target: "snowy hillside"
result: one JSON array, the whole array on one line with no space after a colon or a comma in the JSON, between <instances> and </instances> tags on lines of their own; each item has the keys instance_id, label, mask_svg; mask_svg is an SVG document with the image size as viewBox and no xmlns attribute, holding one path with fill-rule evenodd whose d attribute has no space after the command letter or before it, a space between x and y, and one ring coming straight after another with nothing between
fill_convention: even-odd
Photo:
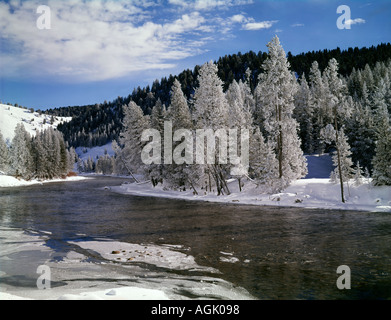
<instances>
[{"instance_id":1,"label":"snowy hillside","mask_svg":"<svg viewBox=\"0 0 391 320\"><path fill-rule=\"evenodd\" d=\"M91 148L83 147L77 147L75 150L78 156L82 161L86 161L91 157L92 160L95 161L101 156L105 155L106 153L110 156L114 156L114 152L112 148L112 142L110 142L105 145Z\"/></svg>"},{"instance_id":2,"label":"snowy hillside","mask_svg":"<svg viewBox=\"0 0 391 320\"><path fill-rule=\"evenodd\" d=\"M53 117L53 124L51 124L51 116L44 114L40 115L36 112L33 113L29 110L8 105L0 104L0 131L9 146L14 136L14 130L17 124L21 122L23 123L25 128L31 135L35 135L38 130L41 131L48 128L52 126L55 128L62 122L70 121L73 118L69 117Z\"/></svg>"}]
</instances>

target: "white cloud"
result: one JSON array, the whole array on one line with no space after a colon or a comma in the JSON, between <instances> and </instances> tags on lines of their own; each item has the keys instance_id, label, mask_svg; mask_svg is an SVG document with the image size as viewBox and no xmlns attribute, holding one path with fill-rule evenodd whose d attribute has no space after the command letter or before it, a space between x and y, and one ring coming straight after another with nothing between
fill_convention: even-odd
<instances>
[{"instance_id":1,"label":"white cloud","mask_svg":"<svg viewBox=\"0 0 391 320\"><path fill-rule=\"evenodd\" d=\"M272 27L275 21L256 22L253 18L246 17L245 12L226 18L228 8L250 4L254 0L168 0L169 5L159 0L69 0L65 1L51 0L33 0L27 1L13 0L9 2L0 2L0 10L2 14L0 21L0 39L2 46L0 53L0 61L1 77L11 78L34 77L40 78L44 76L73 82L98 81L128 76L133 72L172 68L181 60L207 51L206 44L219 39L227 39L234 36L232 31L239 26L244 30L258 30ZM39 30L36 26L36 21L39 15L35 13L37 8L43 1L51 8L51 30Z\"/></svg>"},{"instance_id":2,"label":"white cloud","mask_svg":"<svg viewBox=\"0 0 391 320\"><path fill-rule=\"evenodd\" d=\"M236 14L228 19L225 24L225 25L227 29L229 31L233 24L237 23L242 25L242 29L245 30L251 31L256 30L267 29L271 28L274 24L278 22L277 20L269 21L264 21L258 22L253 19L255 18L247 17L243 14Z\"/></svg>"},{"instance_id":3,"label":"white cloud","mask_svg":"<svg viewBox=\"0 0 391 320\"><path fill-rule=\"evenodd\" d=\"M192 42L185 36L197 32L204 36L207 29L206 20L197 12L183 14L175 19L161 22L152 22L150 15L154 2L136 1L116 1L112 0L102 1L63 1L49 0L48 4L51 9L51 30L41 30L36 27L36 20L39 16L35 10L40 5L38 1L13 1L9 3L0 3L2 18L0 22L0 38L8 44L0 53L2 77L40 76L45 75L60 76L72 81L97 81L124 76L134 71L170 68L174 66L175 61L199 54L205 41L197 39L201 36L193 36Z\"/></svg>"},{"instance_id":4,"label":"white cloud","mask_svg":"<svg viewBox=\"0 0 391 320\"><path fill-rule=\"evenodd\" d=\"M255 30L268 29L272 27L273 25L274 24L278 22L279 21L273 20L275 21L271 21L253 22L249 22L243 25L243 29L246 30Z\"/></svg>"},{"instance_id":5,"label":"white cloud","mask_svg":"<svg viewBox=\"0 0 391 320\"><path fill-rule=\"evenodd\" d=\"M203 10L210 10L218 8L225 8L242 5L245 5L253 3L253 0L196 0L192 1L184 0L168 0L169 3L173 5L177 5L182 7L184 8L202 11Z\"/></svg>"},{"instance_id":6,"label":"white cloud","mask_svg":"<svg viewBox=\"0 0 391 320\"><path fill-rule=\"evenodd\" d=\"M364 19L360 18L355 18L357 19L349 19L345 21L345 24L350 25L358 24L362 24L366 22Z\"/></svg>"},{"instance_id":7,"label":"white cloud","mask_svg":"<svg viewBox=\"0 0 391 320\"><path fill-rule=\"evenodd\" d=\"M302 23L294 23L296 24L292 24L291 27L304 27L304 24Z\"/></svg>"}]
</instances>

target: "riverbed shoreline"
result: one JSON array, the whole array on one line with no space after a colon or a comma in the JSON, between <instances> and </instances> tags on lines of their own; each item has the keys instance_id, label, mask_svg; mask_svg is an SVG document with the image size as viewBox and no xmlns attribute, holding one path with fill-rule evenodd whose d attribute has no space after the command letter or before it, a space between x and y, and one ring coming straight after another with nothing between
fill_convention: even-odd
<instances>
[{"instance_id":1,"label":"riverbed shoreline","mask_svg":"<svg viewBox=\"0 0 391 320\"><path fill-rule=\"evenodd\" d=\"M111 190L119 193L137 196L156 197L194 201L200 201L246 205L267 206L290 207L308 209L342 210L351 211L374 212L391 212L391 186L373 187L370 182L354 187L352 182L347 190L346 202L342 204L340 193L340 188L339 184L332 183L329 179L303 179L295 181L287 188L283 192L272 194L268 194L262 193L254 184L249 181L245 182L241 192L238 189L238 183L235 178L227 182L232 193L229 195L222 195L218 196L213 193L208 193L203 190L197 190L198 196L193 190L179 191L166 189L161 185L154 187L149 182L135 183L127 183L117 187L110 187Z\"/></svg>"},{"instance_id":2,"label":"riverbed shoreline","mask_svg":"<svg viewBox=\"0 0 391 320\"><path fill-rule=\"evenodd\" d=\"M0 188L13 187L19 187L35 185L40 185L48 183L67 182L71 182L80 181L88 179L92 178L91 177L83 176L73 176L67 177L63 179L62 178L47 180L40 180L36 179L28 180L19 179L12 176L4 175L0 174Z\"/></svg>"},{"instance_id":3,"label":"riverbed shoreline","mask_svg":"<svg viewBox=\"0 0 391 320\"><path fill-rule=\"evenodd\" d=\"M328 179L324 178L313 178L309 179L302 179L295 181L288 187L283 192L271 194L263 193L255 184L250 181L244 181L242 191L239 191L237 179L228 180L228 184L231 191L231 195L223 195L217 196L216 193L198 189L196 194L192 189L183 191L174 190L166 188L162 185L153 187L151 183L147 181L138 183L132 182L109 188L111 190L118 193L137 196L152 197L156 197L194 201L198 201L244 205L289 207L308 209L340 210L370 212L391 212L391 186L373 186L369 180L359 186L354 186L354 182L350 181L345 187L346 190L345 203L341 203L340 188L339 184L333 183ZM5 175L0 175L0 188L5 187L21 187L47 183L70 182L74 182L97 178L103 175L95 174L84 174L63 179L43 180L32 180L28 181ZM112 177L119 178L128 178L133 181L130 177L118 176L113 175Z\"/></svg>"}]
</instances>

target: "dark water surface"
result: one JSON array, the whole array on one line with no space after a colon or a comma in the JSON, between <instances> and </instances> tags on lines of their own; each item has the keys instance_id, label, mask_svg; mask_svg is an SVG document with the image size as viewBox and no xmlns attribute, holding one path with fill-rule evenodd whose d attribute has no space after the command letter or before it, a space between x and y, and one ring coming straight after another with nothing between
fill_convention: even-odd
<instances>
[{"instance_id":1,"label":"dark water surface","mask_svg":"<svg viewBox=\"0 0 391 320\"><path fill-rule=\"evenodd\" d=\"M189 249L185 254L191 254L199 265L215 268L222 272L218 276L249 291L255 297L261 299L391 299L391 215L386 213L369 213L346 211L231 205L134 196L118 194L105 187L120 185L125 179L103 177L94 179L77 182L57 183L16 188L0 188L0 226L47 231L51 232L47 244L58 250L65 250L60 246L66 241L80 239L81 235L91 239L99 237L108 238L124 242L181 245ZM351 289L339 290L336 285L339 265L348 265L351 271Z\"/></svg>"}]
</instances>

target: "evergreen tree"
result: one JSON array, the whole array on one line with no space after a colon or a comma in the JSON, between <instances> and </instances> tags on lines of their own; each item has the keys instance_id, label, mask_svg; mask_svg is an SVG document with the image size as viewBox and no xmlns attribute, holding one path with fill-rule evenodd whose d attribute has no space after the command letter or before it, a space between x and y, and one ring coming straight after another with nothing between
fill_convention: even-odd
<instances>
[{"instance_id":1,"label":"evergreen tree","mask_svg":"<svg viewBox=\"0 0 391 320\"><path fill-rule=\"evenodd\" d=\"M363 173L364 173L360 165L359 161L357 161L356 166L353 170L354 184L354 186L358 187L359 186L363 184L363 177L364 179Z\"/></svg>"},{"instance_id":2,"label":"evergreen tree","mask_svg":"<svg viewBox=\"0 0 391 320\"><path fill-rule=\"evenodd\" d=\"M12 143L10 151L11 169L11 173L17 177L20 177L24 179L29 180L33 177L34 164L34 160L31 154L31 150L30 146L31 142L31 138L29 134L24 127L23 123L18 123L14 130L15 134Z\"/></svg>"},{"instance_id":3,"label":"evergreen tree","mask_svg":"<svg viewBox=\"0 0 391 320\"><path fill-rule=\"evenodd\" d=\"M48 179L49 177L47 170L48 164L47 160L48 162L45 146L44 148L43 133L38 131L33 141L34 156L35 166L35 174L36 178L41 180Z\"/></svg>"},{"instance_id":4,"label":"evergreen tree","mask_svg":"<svg viewBox=\"0 0 391 320\"><path fill-rule=\"evenodd\" d=\"M171 91L171 103L168 112L168 117L172 124L172 129L174 134L171 138L173 139L173 145L172 143L174 160L172 164L164 164L164 173L165 185L171 188L186 188L186 186L192 187L194 189L195 184L194 178L196 177L191 174L194 163L186 163L186 151L193 153L193 137L189 135L190 141L183 136L175 136L176 133L181 132L177 130L187 130L182 132L184 134L192 133L193 127L190 111L179 81L175 78ZM177 163L176 159L180 160L181 163Z\"/></svg>"},{"instance_id":5,"label":"evergreen tree","mask_svg":"<svg viewBox=\"0 0 391 320\"><path fill-rule=\"evenodd\" d=\"M343 129L340 129L338 135L338 139L336 142L336 148L339 152L335 151L332 157L333 163L336 168L335 168L330 177L333 182L338 182L343 183L348 182L349 179L353 177L353 168L352 170L353 163L351 159L351 151L345 134Z\"/></svg>"},{"instance_id":6,"label":"evergreen tree","mask_svg":"<svg viewBox=\"0 0 391 320\"><path fill-rule=\"evenodd\" d=\"M287 186L293 180L304 177L307 173L307 165L306 160L300 147L300 141L297 133L298 125L297 121L293 118L294 104L294 95L297 88L294 76L289 70L289 63L277 36L276 36L268 43L269 55L263 65L264 73L260 75L260 80L258 92L258 109L262 108L264 117L263 126L267 134L267 139L274 147L279 166L279 172L278 177L281 181L281 186Z\"/></svg>"},{"instance_id":7,"label":"evergreen tree","mask_svg":"<svg viewBox=\"0 0 391 320\"><path fill-rule=\"evenodd\" d=\"M343 123L350 117L352 110L351 100L347 98L347 89L345 84L338 74L338 62L333 57L329 62L329 64L324 73L324 78L328 85L328 91L326 107L327 113L331 113L333 117L333 121L335 129L335 139L336 151L333 160L337 166L337 170L334 176L338 177L340 181L342 203L345 202L344 191L345 174L347 177L350 173L348 170L352 163L348 166L348 161L352 162L349 157L351 153L347 140L342 129L340 131L339 126Z\"/></svg>"},{"instance_id":8,"label":"evergreen tree","mask_svg":"<svg viewBox=\"0 0 391 320\"><path fill-rule=\"evenodd\" d=\"M151 128L155 129L159 131L161 138L164 134L164 121L167 120L167 113L163 104L159 98L156 103L152 109L150 121L151 123ZM154 187L159 183L163 183L163 174L164 160L163 153L161 155L160 164L155 163L151 164L145 169Z\"/></svg>"},{"instance_id":9,"label":"evergreen tree","mask_svg":"<svg viewBox=\"0 0 391 320\"><path fill-rule=\"evenodd\" d=\"M250 164L249 173L249 177L255 181L258 185L262 186L262 191L269 193L272 193L280 188L278 176L278 162L276 156L272 147L270 143L265 143L264 139L258 126L252 132L250 140L249 160Z\"/></svg>"},{"instance_id":10,"label":"evergreen tree","mask_svg":"<svg viewBox=\"0 0 391 320\"><path fill-rule=\"evenodd\" d=\"M391 185L391 131L390 118L387 111L383 106L378 112L378 123L377 127L378 133L378 139L376 144L375 155L373 162L374 171L373 172L373 181L374 185L378 186L383 185Z\"/></svg>"},{"instance_id":11,"label":"evergreen tree","mask_svg":"<svg viewBox=\"0 0 391 320\"><path fill-rule=\"evenodd\" d=\"M9 169L9 161L10 163L9 155L9 151L6 143L1 132L0 133L0 172L4 173L8 173Z\"/></svg>"},{"instance_id":12,"label":"evergreen tree","mask_svg":"<svg viewBox=\"0 0 391 320\"><path fill-rule=\"evenodd\" d=\"M300 85L298 90L295 96L295 104L294 115L296 119L300 125L300 136L302 143L302 147L304 151L311 154L315 151L314 148L315 147L313 123L314 111L313 106L311 102L311 92L304 73L300 79Z\"/></svg>"},{"instance_id":13,"label":"evergreen tree","mask_svg":"<svg viewBox=\"0 0 391 320\"><path fill-rule=\"evenodd\" d=\"M228 129L228 111L229 107L223 89L223 83L217 74L217 66L212 62L204 64L200 69L198 78L199 86L195 91L193 105L193 117L196 129L211 129L215 131L219 129ZM222 192L230 194L226 181L229 171L228 167L218 163L218 160L215 158L214 164L201 165L201 172L204 177L200 177L202 181L211 181L210 176L214 178L215 185L219 196ZM218 144L216 144L216 150L219 150ZM209 190L211 187L210 182L209 184ZM205 151L203 155L207 155Z\"/></svg>"},{"instance_id":14,"label":"evergreen tree","mask_svg":"<svg viewBox=\"0 0 391 320\"><path fill-rule=\"evenodd\" d=\"M325 83L323 78L317 61L314 61L311 66L309 77L310 81L310 99L309 104L313 110L314 116L312 120L313 134L313 145L312 150L318 153L322 153L324 147L321 143L320 136L320 130L333 120L330 117L327 113L324 107L327 103L327 90L328 92L327 82Z\"/></svg>"},{"instance_id":15,"label":"evergreen tree","mask_svg":"<svg viewBox=\"0 0 391 320\"><path fill-rule=\"evenodd\" d=\"M140 107L132 101L127 106L123 106L124 115L123 126L123 130L120 137L120 143L123 147L119 154L119 157L130 174L134 177L134 173L144 173L144 165L141 158L142 149L145 143L141 140L142 132L149 127L149 121L144 115Z\"/></svg>"}]
</instances>

